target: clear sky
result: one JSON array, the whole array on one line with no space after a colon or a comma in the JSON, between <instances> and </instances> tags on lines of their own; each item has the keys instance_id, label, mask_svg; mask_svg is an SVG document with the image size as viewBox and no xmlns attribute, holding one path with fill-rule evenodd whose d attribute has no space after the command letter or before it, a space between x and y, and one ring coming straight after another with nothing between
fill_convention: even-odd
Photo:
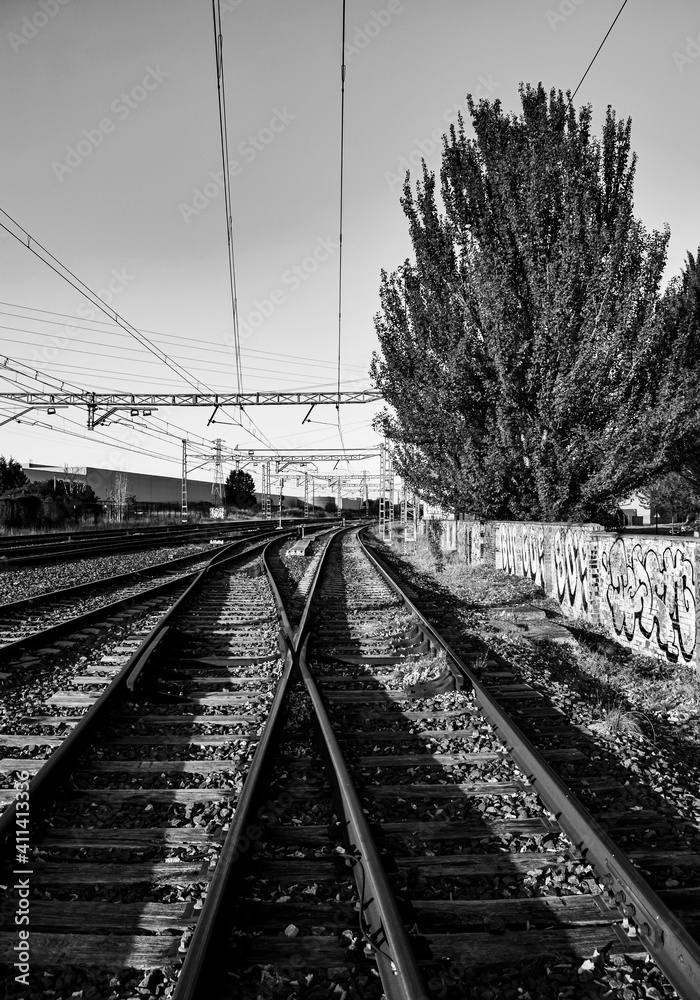
<instances>
[{"instance_id":1,"label":"clear sky","mask_svg":"<svg viewBox=\"0 0 700 1000\"><path fill-rule=\"evenodd\" d=\"M209 0L6 0L0 6L0 136L0 207L97 292L104 290L113 308L212 390L235 390L223 195L215 176L221 171L212 12ZM334 388L337 355L341 0L221 0L234 231L245 390ZM439 135L465 106L466 93L500 99L506 109L517 110L520 81L564 89L576 87L621 4L618 0L347 0L342 388L367 388L381 268L394 269L411 252L399 199L404 170L425 155L430 167L439 167ZM678 272L686 253L700 244L698 95L700 91L700 7L692 0L630 0L575 99L593 105L598 129L607 104L633 120L633 147L638 154L636 212L649 228L672 227L668 275ZM78 293L8 235L0 241L0 352L42 373L88 390L188 391L188 385L103 316L91 316ZM162 409L147 421L154 428L170 423L171 438L147 436L131 427L128 414L99 433L87 431L83 410L36 413L0 427L0 453L47 464L94 465L179 475L181 427L198 440L221 436L229 447L253 448L254 440L234 425L207 425L210 410ZM317 408L303 426L304 408L256 408L249 413L276 447L340 447L334 408ZM347 448L376 445L370 421L377 406L346 406L340 414Z\"/></svg>"}]
</instances>

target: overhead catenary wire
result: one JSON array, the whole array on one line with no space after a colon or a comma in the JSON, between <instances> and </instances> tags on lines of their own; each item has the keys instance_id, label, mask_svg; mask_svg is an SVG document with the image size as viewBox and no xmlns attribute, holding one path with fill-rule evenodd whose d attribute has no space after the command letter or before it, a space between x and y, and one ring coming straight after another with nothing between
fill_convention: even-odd
<instances>
[{"instance_id":1,"label":"overhead catenary wire","mask_svg":"<svg viewBox=\"0 0 700 1000\"><path fill-rule=\"evenodd\" d=\"M621 14L628 1L629 0L623 0L623 3L595 53L582 77L572 95L571 101L573 101L577 93L587 76L589 71L611 32L614 26Z\"/></svg>"},{"instance_id":2,"label":"overhead catenary wire","mask_svg":"<svg viewBox=\"0 0 700 1000\"><path fill-rule=\"evenodd\" d=\"M192 377L187 370L169 357L166 353L156 346L136 328L113 309L105 304L94 291L46 248L29 234L6 210L0 208L0 213L15 227L15 231L0 219L0 227L24 246L55 273L70 285L99 310L124 330L198 392L211 392L210 388L199 380ZM271 443L239 406L240 418L234 421L249 433L267 446L272 447Z\"/></svg>"},{"instance_id":3,"label":"overhead catenary wire","mask_svg":"<svg viewBox=\"0 0 700 1000\"><path fill-rule=\"evenodd\" d=\"M69 329L81 332L99 332L114 336L126 336L123 330L96 330L98 326L110 326L109 321L96 319L90 321L91 325L80 325L81 321L69 314L0 301L0 305L61 318L62 319L43 319L18 313L9 313L0 308L0 315L6 315L33 322L64 326L63 319L68 320L74 325ZM288 364L298 364L306 368L305 362L309 362L318 367L331 367L336 371L336 361L325 361L321 359L297 354L289 354L252 348L241 349L241 354L282 359ZM150 337L168 342L182 341L196 346L198 353L205 351L229 354L228 348L219 348L212 344L203 343L198 338L144 329L141 332ZM350 368L366 372L365 366L346 363L344 365L345 370ZM0 324L0 329L16 329L20 332L30 332L13 327Z\"/></svg>"},{"instance_id":4,"label":"overhead catenary wire","mask_svg":"<svg viewBox=\"0 0 700 1000\"><path fill-rule=\"evenodd\" d=\"M86 359L92 357L103 359L113 358L125 361L136 360L125 356L129 354L138 354L138 350L121 347L116 353L101 349L102 345L81 346L64 346L60 348L60 353L83 355ZM249 366L248 371L267 376L275 376L277 381L289 382L299 387L300 392L312 387L306 381L300 382L298 377L285 377L289 369L260 368L256 366ZM40 337L45 336L39 332L12 327L7 327L0 324L0 329L25 334L24 339L3 337L4 344L19 344L27 346L26 335ZM210 378L232 368L230 364L217 361L215 371L208 367L190 366L190 372L202 371ZM94 369L79 365L76 360L75 365L46 359L43 364L56 368L70 368L75 367L75 371L86 370L94 373ZM140 367L150 365L155 366L160 365L158 361L138 357ZM172 355L179 361L194 361L200 359L184 355ZM319 378L327 372L309 372L309 378ZM129 375L129 372L118 372L110 367L108 376L120 374ZM348 380L352 382L369 381L369 374L360 378ZM335 381L322 383L323 387L334 387ZM41 350L42 342L28 345ZM360 366L352 366L358 371L364 371ZM345 385L349 384L346 378ZM309 368L315 367L309 364Z\"/></svg>"},{"instance_id":5,"label":"overhead catenary wire","mask_svg":"<svg viewBox=\"0 0 700 1000\"><path fill-rule=\"evenodd\" d=\"M212 0L212 6L216 63L218 106L223 178L224 205L225 209L228 250L229 278L237 385L238 394L242 392L242 377L240 339L238 316L232 213L232 207L225 93L223 49L223 34L221 26L221 15L220 0Z\"/></svg>"},{"instance_id":6,"label":"overhead catenary wire","mask_svg":"<svg viewBox=\"0 0 700 1000\"><path fill-rule=\"evenodd\" d=\"M344 148L345 126L345 89L346 69L345 56L346 22L346 0L342 1L341 64L341 98L340 121L340 166L339 189L339 257L338 280L338 334L337 357L337 400L336 405L338 433L343 453L345 453L345 447L342 428L340 410L341 374L342 324L343 259L343 218L344 196Z\"/></svg>"},{"instance_id":7,"label":"overhead catenary wire","mask_svg":"<svg viewBox=\"0 0 700 1000\"><path fill-rule=\"evenodd\" d=\"M82 393L87 391L82 387L78 386L74 383L51 376L6 355L0 357L4 357L4 361L0 362L1 367L0 376L16 383L16 379L10 379L6 372L11 371L15 374L27 380L34 381L40 381L48 387L60 391L64 391L67 386L70 390ZM51 385L51 382L58 382L60 386ZM29 371L23 371L20 369L29 369Z\"/></svg>"}]
</instances>

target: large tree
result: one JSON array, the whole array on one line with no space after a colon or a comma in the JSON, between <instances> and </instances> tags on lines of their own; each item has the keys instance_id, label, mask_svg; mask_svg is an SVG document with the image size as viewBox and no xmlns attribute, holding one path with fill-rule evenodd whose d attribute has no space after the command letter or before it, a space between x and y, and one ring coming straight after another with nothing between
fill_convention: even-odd
<instances>
[{"instance_id":1,"label":"large tree","mask_svg":"<svg viewBox=\"0 0 700 1000\"><path fill-rule=\"evenodd\" d=\"M698 373L700 366L700 249L694 254L688 252L682 272L669 283L662 300L662 322L666 337L666 355L673 358L672 372L676 380L677 418L670 434L667 469L672 474L679 474L696 494L700 495L700 434L697 420L693 419L698 407Z\"/></svg>"},{"instance_id":2,"label":"large tree","mask_svg":"<svg viewBox=\"0 0 700 1000\"><path fill-rule=\"evenodd\" d=\"M252 476L248 473L242 470L232 470L226 480L225 485L226 503L240 508L249 508L255 505L256 501L255 492L255 484Z\"/></svg>"},{"instance_id":3,"label":"large tree","mask_svg":"<svg viewBox=\"0 0 700 1000\"><path fill-rule=\"evenodd\" d=\"M468 102L475 137L469 139L463 120L444 138L439 207L435 175L425 169L414 191L407 176L402 201L416 258L381 278L381 310L375 319L381 352L373 358L372 375L392 409L382 412L376 426L394 443L400 473L426 499L482 516L556 520L598 518L634 490L670 467L679 421L693 410L678 394L679 377L689 393L694 380L680 370L691 358L697 385L698 330L679 326L677 344L661 319L660 288L669 232L648 232L632 213L635 158L630 146L631 121L620 122L608 107L600 139L591 134L591 107L576 110L567 95L529 86L520 86L521 114L504 114L499 101Z\"/></svg>"}]
</instances>

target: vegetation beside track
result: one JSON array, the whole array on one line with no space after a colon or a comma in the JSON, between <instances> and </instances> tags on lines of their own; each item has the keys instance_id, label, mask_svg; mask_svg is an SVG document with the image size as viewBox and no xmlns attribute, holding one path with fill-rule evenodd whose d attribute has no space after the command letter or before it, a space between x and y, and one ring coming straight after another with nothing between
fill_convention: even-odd
<instances>
[{"instance_id":1,"label":"vegetation beside track","mask_svg":"<svg viewBox=\"0 0 700 1000\"><path fill-rule=\"evenodd\" d=\"M554 679L568 685L571 691L563 700L569 706L574 698L588 707L587 722L593 721L600 732L616 735L620 730L653 737L652 728L666 725L694 737L700 751L700 676L684 664L664 663L654 658L632 653L615 643L601 630L584 621L565 618L556 603L531 581L487 567L471 567L449 555L440 569L426 539L418 538L414 552L403 554L401 542L390 550L395 564L410 576L413 584L441 592L459 602L460 622L483 638L493 650L540 671L544 680ZM516 636L508 625L522 604L541 608L549 621L567 627L572 642L563 643L531 640L522 628Z\"/></svg>"}]
</instances>

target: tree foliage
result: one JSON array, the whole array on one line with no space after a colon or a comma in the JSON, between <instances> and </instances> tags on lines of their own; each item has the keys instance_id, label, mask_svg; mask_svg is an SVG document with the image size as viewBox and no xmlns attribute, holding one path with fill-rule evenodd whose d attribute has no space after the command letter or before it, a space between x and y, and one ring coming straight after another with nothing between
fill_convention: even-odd
<instances>
[{"instance_id":1,"label":"tree foliage","mask_svg":"<svg viewBox=\"0 0 700 1000\"><path fill-rule=\"evenodd\" d=\"M77 521L89 517L97 517L102 511L99 499L90 485L73 472L41 481L30 482L18 464L12 460L3 467L4 459L0 458L0 477L7 468L11 467L11 474L5 480L16 484L1 491L4 498L15 501L14 505L5 513L9 523L18 526L60 525L70 520Z\"/></svg>"},{"instance_id":2,"label":"tree foliage","mask_svg":"<svg viewBox=\"0 0 700 1000\"><path fill-rule=\"evenodd\" d=\"M15 460L11 457L7 461L4 456L0 456L0 496L11 490L15 490L25 486L29 481L20 463Z\"/></svg>"},{"instance_id":3,"label":"tree foliage","mask_svg":"<svg viewBox=\"0 0 700 1000\"><path fill-rule=\"evenodd\" d=\"M666 468L679 476L700 497L700 432L697 421L698 405L698 373L700 364L700 248L694 256L689 251L682 272L669 283L662 301L662 320L667 342L667 352L673 356L673 369L676 374L680 413L669 444L669 461ZM686 491L680 479L677 484L682 493Z\"/></svg>"},{"instance_id":4,"label":"tree foliage","mask_svg":"<svg viewBox=\"0 0 700 1000\"><path fill-rule=\"evenodd\" d=\"M232 470L226 480L225 485L225 489L226 505L235 506L241 508L248 508L254 506L256 502L255 489L255 484L252 476L248 473L242 470Z\"/></svg>"},{"instance_id":5,"label":"tree foliage","mask_svg":"<svg viewBox=\"0 0 700 1000\"><path fill-rule=\"evenodd\" d=\"M648 488L640 492L640 497L666 512L673 517L681 520L697 516L700 511L700 491L695 483L683 475L676 472L666 474L650 484Z\"/></svg>"},{"instance_id":6,"label":"tree foliage","mask_svg":"<svg viewBox=\"0 0 700 1000\"><path fill-rule=\"evenodd\" d=\"M378 418L377 427L395 444L398 472L427 500L483 516L550 520L595 518L672 466L674 454L686 447L698 424L688 399L698 375L699 333L686 314L692 287L697 295L697 268L666 302L659 293L669 233L646 230L633 214L633 185L636 160L630 145L631 121L619 121L608 107L600 139L591 135L591 107L576 109L562 93L528 85L520 87L521 114L504 114L499 101L468 102L475 138L468 138L462 118L444 139L438 207L436 176L425 169L413 192L408 176L402 197L415 259L382 276L376 325L381 351L372 361L372 376L391 408ZM661 321L665 315L674 316L675 327Z\"/></svg>"}]
</instances>

